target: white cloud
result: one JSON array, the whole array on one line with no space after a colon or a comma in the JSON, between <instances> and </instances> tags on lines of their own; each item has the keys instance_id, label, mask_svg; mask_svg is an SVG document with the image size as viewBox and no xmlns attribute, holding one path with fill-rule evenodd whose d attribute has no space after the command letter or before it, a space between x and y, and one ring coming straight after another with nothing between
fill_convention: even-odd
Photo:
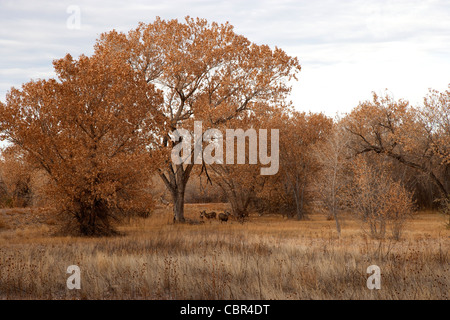
<instances>
[{"instance_id":1,"label":"white cloud","mask_svg":"<svg viewBox=\"0 0 450 320\"><path fill-rule=\"evenodd\" d=\"M114 28L121 31L126 31L136 27L139 21L150 22L157 16L167 19L177 18L182 19L187 15L206 18L210 21L224 22L228 21L235 26L235 30L253 41L283 48L290 54L298 57L302 65L299 82L295 83L292 98L295 105L302 110L323 111L330 115L351 110L361 100L370 99L370 93L388 88L396 97L408 99L414 104L420 103L428 88L445 89L450 80L450 3L445 0L332 0L310 1L306 0L224 1L186 1L182 0L166 1L91 1L85 0L45 1L0 1L0 100L4 100L6 91L12 86L18 87L31 78L52 76L52 59L63 57L68 52L75 56L92 53L93 45L100 34ZM65 11L69 5L78 5L81 10L81 30L70 30L65 26L69 14Z\"/></svg>"}]
</instances>

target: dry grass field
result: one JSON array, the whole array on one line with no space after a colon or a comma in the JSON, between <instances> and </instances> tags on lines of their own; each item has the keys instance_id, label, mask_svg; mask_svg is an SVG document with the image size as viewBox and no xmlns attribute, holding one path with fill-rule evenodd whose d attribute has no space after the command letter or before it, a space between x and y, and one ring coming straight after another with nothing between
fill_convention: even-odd
<instances>
[{"instance_id":1,"label":"dry grass field","mask_svg":"<svg viewBox=\"0 0 450 320\"><path fill-rule=\"evenodd\" d=\"M44 215L45 210L3 210L0 215L0 299L305 299L450 299L450 269L449 262L450 230L445 229L443 216L430 212L421 212L408 222L401 240L372 240L362 232L357 221L349 216L344 217L341 238L337 236L334 223L321 215L310 215L307 221L288 220L278 216L253 216L243 224L236 221L221 223L217 220L199 224L173 224L169 208L159 208L149 219L135 218L121 226L122 236L107 238L80 238L51 236L55 221ZM70 290L66 288L67 268L71 265L78 265L81 271L81 290ZM365 284L369 275L366 271L369 265L378 265L381 269L381 290L369 290ZM200 210L224 210L224 204L186 205L186 216L197 221Z\"/></svg>"}]
</instances>

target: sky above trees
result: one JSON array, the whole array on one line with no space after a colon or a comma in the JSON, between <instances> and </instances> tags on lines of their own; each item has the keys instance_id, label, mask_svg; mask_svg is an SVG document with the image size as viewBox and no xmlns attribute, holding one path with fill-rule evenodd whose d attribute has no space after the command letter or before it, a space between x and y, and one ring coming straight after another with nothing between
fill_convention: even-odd
<instances>
[{"instance_id":1,"label":"sky above trees","mask_svg":"<svg viewBox=\"0 0 450 320\"><path fill-rule=\"evenodd\" d=\"M136 27L140 21L147 23L154 21L156 16L166 19L177 18L183 22L185 16L205 18L210 22L230 22L235 28L236 33L241 34L256 43L280 47L290 55L298 57L302 67L298 81L294 86L291 98L297 110L318 112L322 111L331 116L339 112L348 112L362 100L370 99L372 90L380 94L387 87L395 99L406 98L414 105L420 105L429 88L445 90L449 82L450 66L450 2L443 0L386 0L254 1L137 1L133 0L127 1L17 1L1 0L0 8L0 101L5 101L5 95L11 86L19 87L30 79L54 77L52 60L64 57L67 52L76 58L81 54L92 54L95 41L101 33L114 29L125 32ZM74 11L66 11L73 4L80 9L80 29L69 29L67 23Z\"/></svg>"}]
</instances>

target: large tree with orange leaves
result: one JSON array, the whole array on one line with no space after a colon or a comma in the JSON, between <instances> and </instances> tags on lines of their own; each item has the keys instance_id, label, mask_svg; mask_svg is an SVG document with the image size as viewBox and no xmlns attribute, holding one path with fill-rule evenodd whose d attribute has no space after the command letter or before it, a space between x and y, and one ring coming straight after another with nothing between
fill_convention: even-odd
<instances>
[{"instance_id":1,"label":"large tree with orange leaves","mask_svg":"<svg viewBox=\"0 0 450 320\"><path fill-rule=\"evenodd\" d=\"M194 19L187 17L184 23L177 20L166 21L158 18L152 23L148 24L141 23L136 29L125 34L114 31L103 34L96 47L96 51L113 50L127 54L129 63L137 73L145 77L146 81L153 84L163 91L164 99L160 109L163 113L169 129L161 144L162 148L170 148L177 144L170 141L169 132L179 128L193 130L193 120L203 120L203 130L226 124L229 120L239 118L240 114L253 111L258 104L266 106L283 105L285 100L291 89L288 82L301 69L297 59L290 57L281 49L253 43L243 36L235 33L231 24L208 23L205 19ZM172 196L175 221L184 221L184 192L195 163L174 165L169 156L165 164L160 170L160 176Z\"/></svg>"},{"instance_id":2,"label":"large tree with orange leaves","mask_svg":"<svg viewBox=\"0 0 450 320\"><path fill-rule=\"evenodd\" d=\"M244 173L237 177L237 181L243 181L242 185L251 185L255 200L254 202L259 212L280 212L289 216L295 216L298 220L305 218L306 206L312 198L312 184L314 176L318 174L319 164L314 155L314 146L325 139L331 130L333 121L323 114L298 112L290 108L286 108L270 113L265 121L258 121L262 127L279 129L279 169L277 173L264 179L252 179Z\"/></svg>"},{"instance_id":3,"label":"large tree with orange leaves","mask_svg":"<svg viewBox=\"0 0 450 320\"><path fill-rule=\"evenodd\" d=\"M138 78L130 66L124 62L124 55L105 50L90 57L82 56L76 60L69 55L53 63L58 79L32 81L23 85L21 89L12 88L7 95L5 104L0 103L0 139L9 141L22 152L25 161L46 171L51 181L47 191L57 206L77 227L78 233L84 235L107 235L115 232L110 218L118 218L122 213L150 208L149 196L146 192L155 161L150 160L149 153L162 124L158 109L162 101L160 93L143 79Z\"/></svg>"},{"instance_id":4,"label":"large tree with orange leaves","mask_svg":"<svg viewBox=\"0 0 450 320\"><path fill-rule=\"evenodd\" d=\"M274 136L272 130L279 130L279 122L272 121L281 113L280 108L276 108L270 111L265 108L263 113L261 109L255 114L250 115L229 121L226 127L232 130L242 130L242 135L236 140L241 140L234 144L234 164L213 164L209 166L212 180L219 185L229 201L232 215L237 219L243 222L248 215L251 204L257 201L257 196L264 188L265 183L270 180L271 175L262 175L263 168L271 168L271 172L275 175L278 171L278 150L272 150L272 146L278 147L279 139ZM269 164L262 164L261 157L258 159L258 152L262 149L257 147L263 138L267 141L267 155L271 154ZM239 153L244 154L240 160L245 163L238 163ZM245 150L238 150L239 142L243 146ZM262 130L267 130L263 134Z\"/></svg>"},{"instance_id":5,"label":"large tree with orange leaves","mask_svg":"<svg viewBox=\"0 0 450 320\"><path fill-rule=\"evenodd\" d=\"M450 115L450 90L443 92L432 91L424 98L425 106L415 108L410 106L408 101L402 100L395 101L391 96L380 97L374 93L372 101L361 102L344 120L344 126L353 137L350 145L356 154L361 154L370 152L387 156L427 176L437 187L443 198L448 198L450 193L450 127L449 123Z\"/></svg>"},{"instance_id":6,"label":"large tree with orange leaves","mask_svg":"<svg viewBox=\"0 0 450 320\"><path fill-rule=\"evenodd\" d=\"M279 120L285 122L280 133L280 174L283 178L283 183L294 204L294 212L299 220L304 218L305 212L304 208L311 190L310 189L313 176L318 173L319 165L313 154L313 146L317 143L324 140L331 131L333 120L322 114L312 113L307 114L303 112L295 111Z\"/></svg>"}]
</instances>

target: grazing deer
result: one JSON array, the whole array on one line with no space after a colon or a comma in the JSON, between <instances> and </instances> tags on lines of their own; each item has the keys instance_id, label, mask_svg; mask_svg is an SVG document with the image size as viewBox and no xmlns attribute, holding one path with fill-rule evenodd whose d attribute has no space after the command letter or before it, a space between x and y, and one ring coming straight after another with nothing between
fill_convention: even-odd
<instances>
[{"instance_id":1,"label":"grazing deer","mask_svg":"<svg viewBox=\"0 0 450 320\"><path fill-rule=\"evenodd\" d=\"M219 219L221 223L223 222L227 222L228 220L228 218L230 214L230 212L226 211L224 213L220 213L219 215Z\"/></svg>"},{"instance_id":2,"label":"grazing deer","mask_svg":"<svg viewBox=\"0 0 450 320\"><path fill-rule=\"evenodd\" d=\"M210 219L215 219L217 214L215 213L217 212L212 212L208 213L204 210L200 212L200 217L202 220L204 216L205 217L209 220Z\"/></svg>"}]
</instances>

